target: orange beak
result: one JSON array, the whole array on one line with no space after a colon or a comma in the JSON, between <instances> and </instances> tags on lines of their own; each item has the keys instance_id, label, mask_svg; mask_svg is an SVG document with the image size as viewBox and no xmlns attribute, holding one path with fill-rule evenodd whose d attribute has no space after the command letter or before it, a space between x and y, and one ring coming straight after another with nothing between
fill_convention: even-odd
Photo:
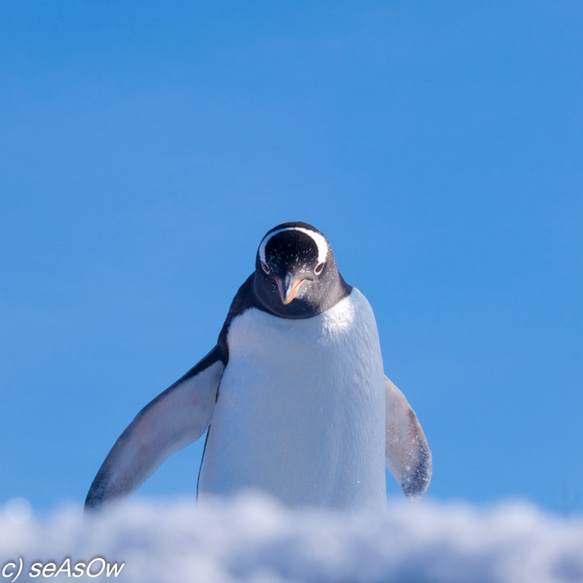
<instances>
[{"instance_id":1,"label":"orange beak","mask_svg":"<svg viewBox=\"0 0 583 583\"><path fill-rule=\"evenodd\" d=\"M301 286L305 282L305 278L294 282L291 274L286 274L286 275L283 281L280 277L274 277L276 282L281 300L284 305L287 305L292 302Z\"/></svg>"}]
</instances>

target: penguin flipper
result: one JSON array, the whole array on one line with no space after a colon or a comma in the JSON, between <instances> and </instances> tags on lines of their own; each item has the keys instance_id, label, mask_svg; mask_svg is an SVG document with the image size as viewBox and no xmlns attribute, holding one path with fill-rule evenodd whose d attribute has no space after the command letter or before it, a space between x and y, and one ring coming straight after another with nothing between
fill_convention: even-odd
<instances>
[{"instance_id":1,"label":"penguin flipper","mask_svg":"<svg viewBox=\"0 0 583 583\"><path fill-rule=\"evenodd\" d=\"M415 502L424 494L429 485L432 472L432 456L425 435L416 415L403 394L389 379L385 377L386 403L385 452L386 465L409 500Z\"/></svg>"},{"instance_id":2,"label":"penguin flipper","mask_svg":"<svg viewBox=\"0 0 583 583\"><path fill-rule=\"evenodd\" d=\"M89 490L85 503L85 510L93 510L112 500L131 493L141 485L159 466L169 456L200 437L209 426L213 413L219 384L225 367L221 349L217 346L187 373L143 408L115 443L98 472Z\"/></svg>"}]
</instances>

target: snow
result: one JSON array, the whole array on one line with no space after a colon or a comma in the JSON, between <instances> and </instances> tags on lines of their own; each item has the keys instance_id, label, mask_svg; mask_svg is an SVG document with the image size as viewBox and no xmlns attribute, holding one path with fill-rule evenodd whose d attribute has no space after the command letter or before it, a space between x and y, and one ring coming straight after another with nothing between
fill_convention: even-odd
<instances>
[{"instance_id":1,"label":"snow","mask_svg":"<svg viewBox=\"0 0 583 583\"><path fill-rule=\"evenodd\" d=\"M386 513L347 513L313 510L292 511L258 495L248 494L229 501L212 500L198 505L191 499L168 501L136 499L84 521L79 507L62 508L43 518L27 512L25 500L13 501L0 508L0 581L12 581L21 560L22 568L18 581L70 580L76 566L83 570L93 560L89 573L104 572L99 578L85 575L77 581L112 580L147 583L174 582L233 583L326 582L409 582L538 583L583 581L583 518L558 518L520 500L483 509L466 503L439 503L425 500L416 505L391 502ZM125 563L119 576L106 577L105 564ZM32 578L44 568L53 576Z\"/></svg>"}]
</instances>

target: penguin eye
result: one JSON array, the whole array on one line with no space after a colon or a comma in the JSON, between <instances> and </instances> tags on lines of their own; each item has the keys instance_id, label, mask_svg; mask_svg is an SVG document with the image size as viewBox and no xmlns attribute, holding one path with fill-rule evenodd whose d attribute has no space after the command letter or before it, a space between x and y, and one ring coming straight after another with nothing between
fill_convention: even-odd
<instances>
[{"instance_id":1,"label":"penguin eye","mask_svg":"<svg viewBox=\"0 0 583 583\"><path fill-rule=\"evenodd\" d=\"M318 264L314 270L314 272L317 276L318 275L322 272L324 266L324 262L322 262Z\"/></svg>"},{"instance_id":2,"label":"penguin eye","mask_svg":"<svg viewBox=\"0 0 583 583\"><path fill-rule=\"evenodd\" d=\"M268 265L265 262L261 261L261 266L266 275L270 273L270 269Z\"/></svg>"}]
</instances>

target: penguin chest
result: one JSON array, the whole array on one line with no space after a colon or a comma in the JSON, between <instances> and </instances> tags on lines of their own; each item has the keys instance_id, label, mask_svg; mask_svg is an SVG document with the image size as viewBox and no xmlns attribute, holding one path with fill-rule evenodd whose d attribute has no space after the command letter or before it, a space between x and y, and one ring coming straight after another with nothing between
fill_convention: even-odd
<instances>
[{"instance_id":1,"label":"penguin chest","mask_svg":"<svg viewBox=\"0 0 583 583\"><path fill-rule=\"evenodd\" d=\"M338 507L365 506L385 499L384 466L384 377L376 324L370 307L362 294L354 289L351 294L323 314L305 320L289 320L276 317L255 309L248 310L233 320L228 333L229 361L220 384L219 395L207 441L199 483L199 491L226 494L247 488L263 490L292 505L313 505Z\"/></svg>"}]
</instances>

